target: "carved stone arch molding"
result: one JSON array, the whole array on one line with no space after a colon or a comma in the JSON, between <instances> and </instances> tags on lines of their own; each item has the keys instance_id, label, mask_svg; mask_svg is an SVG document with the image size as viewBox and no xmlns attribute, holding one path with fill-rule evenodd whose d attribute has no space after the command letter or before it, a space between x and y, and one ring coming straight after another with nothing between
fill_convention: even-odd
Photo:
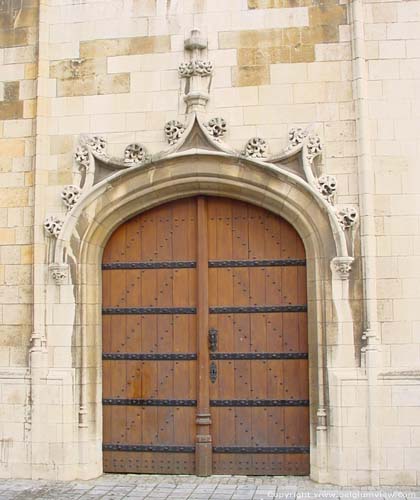
<instances>
[{"instance_id":1,"label":"carved stone arch molding","mask_svg":"<svg viewBox=\"0 0 420 500\"><path fill-rule=\"evenodd\" d=\"M329 459L328 435L336 442L335 431L328 421L340 422L340 417L334 414L337 404L331 404L329 388L335 369L342 369L331 354L330 344L342 344L354 350L352 314L349 303L349 277L352 261L352 236L357 215L353 208L337 209L334 204L336 184L335 179L320 172L315 161L322 149L319 137L301 129L292 129L286 149L277 155L270 154L267 143L261 138L251 138L240 153L221 141L228 130L225 120L216 118L203 122L198 114L192 112L188 123L173 121L166 125L164 131L171 146L166 151L151 156L142 144L129 145L120 159L107 156L105 139L97 137L82 137L75 156L79 169L75 185L67 186L61 195L68 212L63 220L50 216L44 224L50 240L50 287L64 286L70 289L74 317L70 348L77 373L77 387L74 392L79 413L79 477L92 477L101 471L102 464L101 335L101 264L103 248L115 228L136 214L168 201L200 194L228 197L255 204L281 216L294 226L304 242L307 256L308 307L311 421L311 478L321 481L333 481L327 465L334 462L334 468L346 467ZM58 301L62 300L60 293L50 292Z\"/></svg>"}]
</instances>

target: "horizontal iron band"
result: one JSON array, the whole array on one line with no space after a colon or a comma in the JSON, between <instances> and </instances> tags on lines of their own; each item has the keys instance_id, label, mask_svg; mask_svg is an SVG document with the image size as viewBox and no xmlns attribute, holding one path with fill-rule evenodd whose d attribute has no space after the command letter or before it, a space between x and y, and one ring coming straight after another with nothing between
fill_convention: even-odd
<instances>
[{"instance_id":1,"label":"horizontal iron band","mask_svg":"<svg viewBox=\"0 0 420 500\"><path fill-rule=\"evenodd\" d=\"M139 360L162 361L182 361L197 360L197 354L191 353L161 353L163 354L155 353L103 353L102 358L104 360Z\"/></svg>"},{"instance_id":2,"label":"horizontal iron band","mask_svg":"<svg viewBox=\"0 0 420 500\"><path fill-rule=\"evenodd\" d=\"M309 447L302 446L284 447L269 446L255 447L225 446L217 446L213 447L213 453L222 453L245 454L307 454L310 452Z\"/></svg>"},{"instance_id":3,"label":"horizontal iron band","mask_svg":"<svg viewBox=\"0 0 420 500\"><path fill-rule=\"evenodd\" d=\"M175 269L196 268L196 262L192 261L165 261L161 262L122 262L108 263L102 264L102 270L115 270L120 269L124 270L137 269Z\"/></svg>"},{"instance_id":4,"label":"horizontal iron band","mask_svg":"<svg viewBox=\"0 0 420 500\"><path fill-rule=\"evenodd\" d=\"M260 353L211 353L209 357L213 360L299 360L303 360L308 359L308 353L293 353L295 352L288 353L284 352L274 353L275 352L268 353L264 352Z\"/></svg>"},{"instance_id":5,"label":"horizontal iron band","mask_svg":"<svg viewBox=\"0 0 420 500\"><path fill-rule=\"evenodd\" d=\"M125 307L109 307L102 309L102 314L107 315L132 315L139 314L137 315L158 314L196 314L196 308L192 307L141 307L137 308Z\"/></svg>"},{"instance_id":6,"label":"horizontal iron band","mask_svg":"<svg viewBox=\"0 0 420 500\"><path fill-rule=\"evenodd\" d=\"M103 444L102 451L111 451L134 452L152 452L175 453L195 453L195 446L188 446L166 445L131 445L109 444Z\"/></svg>"},{"instance_id":7,"label":"horizontal iron band","mask_svg":"<svg viewBox=\"0 0 420 500\"><path fill-rule=\"evenodd\" d=\"M215 407L283 407L287 406L300 407L305 407L309 406L309 400L287 400L283 399L281 400L210 400L210 406Z\"/></svg>"},{"instance_id":8,"label":"horizontal iron band","mask_svg":"<svg viewBox=\"0 0 420 500\"><path fill-rule=\"evenodd\" d=\"M307 312L307 305L281 305L277 306L227 306L209 307L209 314L223 314L248 313L280 313L303 312Z\"/></svg>"},{"instance_id":9,"label":"horizontal iron band","mask_svg":"<svg viewBox=\"0 0 420 500\"><path fill-rule=\"evenodd\" d=\"M210 260L208 264L208 268L218 268L241 267L278 267L301 266L306 266L306 260L302 259L278 259L276 260Z\"/></svg>"},{"instance_id":10,"label":"horizontal iron band","mask_svg":"<svg viewBox=\"0 0 420 500\"><path fill-rule=\"evenodd\" d=\"M125 398L104 398L102 401L103 405L124 406L170 406L174 407L178 406L189 407L194 407L198 404L196 400L173 400L143 399L139 399L135 398L131 399Z\"/></svg>"}]
</instances>

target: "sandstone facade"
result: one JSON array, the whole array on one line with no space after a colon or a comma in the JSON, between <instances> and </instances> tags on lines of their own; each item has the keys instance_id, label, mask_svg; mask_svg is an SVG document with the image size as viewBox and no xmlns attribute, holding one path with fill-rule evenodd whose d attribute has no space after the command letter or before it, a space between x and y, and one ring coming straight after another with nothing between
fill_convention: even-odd
<instances>
[{"instance_id":1,"label":"sandstone facade","mask_svg":"<svg viewBox=\"0 0 420 500\"><path fill-rule=\"evenodd\" d=\"M2 477L92 478L102 473L101 430L100 251L117 223L159 202L189 194L216 193L258 203L290 220L301 234L307 248L311 344L311 475L314 480L345 485L420 485L420 174L417 166L420 140L420 1L322 0L5 0L0 2L0 471ZM127 144L142 143L149 166L136 166L113 175L100 174L97 143L91 143L87 153L98 177L85 180L82 195L73 203L63 205L61 193L65 185L78 185L81 173L74 156L81 134L106 137L108 152L101 164L117 164ZM265 163L284 168L289 129L305 129L322 140L322 152L313 162L315 177L295 180L286 170L274 177ZM186 105L187 78L180 78L179 65L190 57L183 44L196 27L209 46L201 54L213 64L212 75L195 82L209 98ZM207 132L198 127L214 117L223 117L228 127L223 139L231 150L211 146L219 156L210 158L201 152ZM324 174L336 177L335 207L320 208L314 182ZM186 144L168 145L163 126L172 119L185 125ZM334 209L357 206L357 223L341 234ZM240 156L251 137L262 137L268 144L267 156ZM44 219L53 216L64 221L52 235L45 232ZM301 159L295 159L295 174L302 166Z\"/></svg>"}]
</instances>

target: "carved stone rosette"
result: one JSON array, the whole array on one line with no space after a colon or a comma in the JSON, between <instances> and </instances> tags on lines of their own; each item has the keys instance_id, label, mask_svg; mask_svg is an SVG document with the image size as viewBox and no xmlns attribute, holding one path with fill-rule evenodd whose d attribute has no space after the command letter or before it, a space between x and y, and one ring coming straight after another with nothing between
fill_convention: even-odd
<instances>
[{"instance_id":1,"label":"carved stone rosette","mask_svg":"<svg viewBox=\"0 0 420 500\"><path fill-rule=\"evenodd\" d=\"M90 160L89 157L89 152L86 146L82 145L78 145L74 154L74 158L79 167L86 169L88 168Z\"/></svg>"},{"instance_id":2,"label":"carved stone rosette","mask_svg":"<svg viewBox=\"0 0 420 500\"><path fill-rule=\"evenodd\" d=\"M50 216L45 219L44 224L44 228L48 235L52 236L56 238L59 236L61 230L64 223L65 222L61 219L55 216Z\"/></svg>"},{"instance_id":3,"label":"carved stone rosette","mask_svg":"<svg viewBox=\"0 0 420 500\"><path fill-rule=\"evenodd\" d=\"M323 175L318 178L318 188L322 195L329 203L333 204L333 203L337 188L337 181L335 177L331 175Z\"/></svg>"},{"instance_id":4,"label":"carved stone rosette","mask_svg":"<svg viewBox=\"0 0 420 500\"><path fill-rule=\"evenodd\" d=\"M339 221L339 222L344 230L347 230L353 227L357 221L358 215L356 208L352 207L343 207L345 208L338 209L337 212L337 217Z\"/></svg>"},{"instance_id":5,"label":"carved stone rosette","mask_svg":"<svg viewBox=\"0 0 420 500\"><path fill-rule=\"evenodd\" d=\"M290 129L289 134L289 141L288 145L286 149L287 151L293 149L299 145L303 143L304 140L308 134L307 131L299 127L295 127Z\"/></svg>"},{"instance_id":6,"label":"carved stone rosette","mask_svg":"<svg viewBox=\"0 0 420 500\"><path fill-rule=\"evenodd\" d=\"M346 280L350 278L349 277L354 259L353 257L346 256L344 257L336 257L332 259L331 266L333 273L342 280Z\"/></svg>"},{"instance_id":7,"label":"carved stone rosette","mask_svg":"<svg viewBox=\"0 0 420 500\"><path fill-rule=\"evenodd\" d=\"M322 147L321 140L319 136L314 134L312 134L308 136L306 145L307 149L307 159L311 162L312 162L314 158L321 154L322 150Z\"/></svg>"},{"instance_id":8,"label":"carved stone rosette","mask_svg":"<svg viewBox=\"0 0 420 500\"><path fill-rule=\"evenodd\" d=\"M185 131L185 127L182 123L177 120L172 120L168 122L167 122L164 129L165 134L169 144L172 145L176 143L180 138Z\"/></svg>"},{"instance_id":9,"label":"carved stone rosette","mask_svg":"<svg viewBox=\"0 0 420 500\"><path fill-rule=\"evenodd\" d=\"M218 140L226 134L227 130L227 124L223 117L215 117L207 122L205 125L209 133L217 140Z\"/></svg>"},{"instance_id":10,"label":"carved stone rosette","mask_svg":"<svg viewBox=\"0 0 420 500\"><path fill-rule=\"evenodd\" d=\"M105 155L106 151L106 141L104 137L100 136L93 136L88 138L88 142L87 143L91 150L95 152L100 155Z\"/></svg>"},{"instance_id":11,"label":"carved stone rosette","mask_svg":"<svg viewBox=\"0 0 420 500\"><path fill-rule=\"evenodd\" d=\"M57 285L60 285L68 283L69 273L69 268L68 264L60 264L54 263L49 266L49 268L50 274L52 278Z\"/></svg>"},{"instance_id":12,"label":"carved stone rosette","mask_svg":"<svg viewBox=\"0 0 420 500\"><path fill-rule=\"evenodd\" d=\"M63 189L61 193L61 197L63 202L67 209L67 210L71 210L77 202L79 199L82 193L82 191L78 186L74 185L68 185L63 188Z\"/></svg>"},{"instance_id":13,"label":"carved stone rosette","mask_svg":"<svg viewBox=\"0 0 420 500\"><path fill-rule=\"evenodd\" d=\"M254 137L249 140L246 145L245 150L245 154L247 157L259 159L260 158L266 158L267 156L268 146L267 142L263 139L259 137Z\"/></svg>"},{"instance_id":14,"label":"carved stone rosette","mask_svg":"<svg viewBox=\"0 0 420 500\"><path fill-rule=\"evenodd\" d=\"M142 145L138 143L132 143L127 146L124 151L124 163L137 164L142 163L146 158L147 154L146 152L146 148Z\"/></svg>"}]
</instances>

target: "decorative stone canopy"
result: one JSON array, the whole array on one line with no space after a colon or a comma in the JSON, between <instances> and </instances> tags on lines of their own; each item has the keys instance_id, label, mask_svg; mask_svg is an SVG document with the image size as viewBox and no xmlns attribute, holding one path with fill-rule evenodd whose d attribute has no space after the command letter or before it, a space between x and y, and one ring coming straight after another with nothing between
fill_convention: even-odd
<instances>
[{"instance_id":1,"label":"decorative stone canopy","mask_svg":"<svg viewBox=\"0 0 420 500\"><path fill-rule=\"evenodd\" d=\"M187 105L187 117L185 123L175 119L167 121L163 131L170 148L154 154L149 154L146 147L138 142L127 145L122 157L111 157L107 152L106 138L99 136L81 136L74 155L78 170L74 184L63 187L61 197L67 211L64 220L51 214L46 218L44 226L47 234L52 240L54 258L51 262L52 266L62 265L66 253L63 247L71 239L70 228L81 215L85 206L102 192L107 182L124 176L127 171L155 171L165 164L182 157L194 161L211 157L230 161L232 165L244 164L256 171L283 178L288 185L297 185L322 207L335 240L336 256L348 258L352 251L353 228L358 218L355 207L335 207L337 184L335 177L321 172L316 160L322 155L322 142L317 134L306 129L292 128L289 133L289 142L283 150L277 153L271 153L268 142L262 137L251 137L239 152L223 141L228 132L228 124L223 117L217 116L204 121L205 106L209 98L208 91L213 70L212 62L202 60L202 53L207 47L207 43L198 30L193 30L184 45L190 60L179 65L179 76L186 81L184 98ZM352 260L346 260L346 271L340 275L348 278ZM54 276L57 283L62 283L63 279L55 271ZM153 190L154 173L149 187Z\"/></svg>"},{"instance_id":2,"label":"decorative stone canopy","mask_svg":"<svg viewBox=\"0 0 420 500\"><path fill-rule=\"evenodd\" d=\"M61 240L54 253L53 267L62 263L62 238L67 226L73 223L83 210L82 206L103 190L104 184L128 171L154 169L165 163L180 157L190 158L218 157L231 160L232 164L244 163L259 170L265 170L272 175L285 175L290 183L299 183L318 203L322 205L337 241L337 257L349 257L352 247L352 229L357 221L357 210L352 207L335 207L334 200L337 183L333 176L323 174L317 177L315 172L314 161L321 155L322 149L320 138L315 134L299 129L293 129L289 135L289 143L283 151L270 155L268 145L264 139L257 137L251 138L244 146L243 151L236 151L222 140L228 131L226 121L221 117L216 117L204 122L198 113L190 113L186 124L173 119L165 125L164 132L169 143L169 148L155 154L149 154L143 145L137 143L126 146L123 157L112 157L108 155L105 138L96 136L92 137L81 136L74 158L78 168L78 185L65 186L61 195L67 211L64 221L52 215L46 219L45 226L48 236ZM341 279L347 278L351 268L352 259L347 259L345 272L341 273ZM54 276L58 284L64 282L55 271Z\"/></svg>"}]
</instances>

